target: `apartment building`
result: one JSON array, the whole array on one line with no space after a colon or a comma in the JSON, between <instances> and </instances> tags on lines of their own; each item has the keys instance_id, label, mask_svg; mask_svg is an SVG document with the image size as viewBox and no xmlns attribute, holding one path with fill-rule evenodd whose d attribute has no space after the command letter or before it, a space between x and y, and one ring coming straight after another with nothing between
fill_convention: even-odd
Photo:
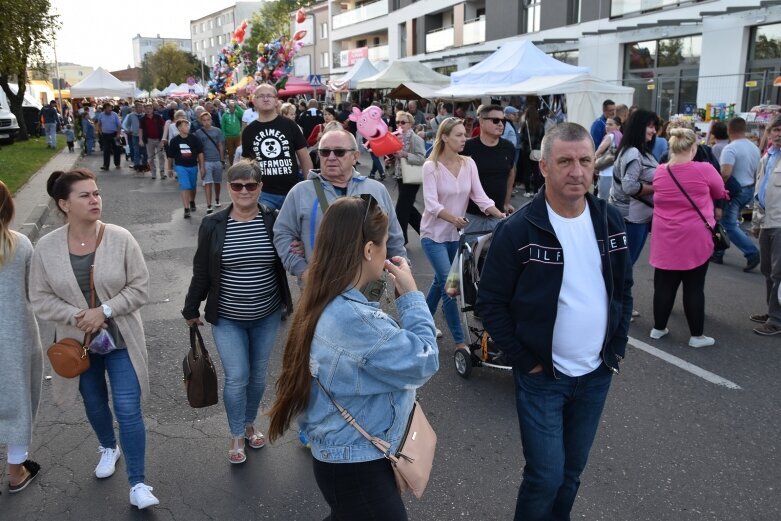
<instances>
[{"instance_id":1,"label":"apartment building","mask_svg":"<svg viewBox=\"0 0 781 521\"><path fill-rule=\"evenodd\" d=\"M329 0L322 0L306 9L306 18L304 22L299 24L293 19L291 26L291 35L295 35L300 30L306 31L306 35L303 41L304 45L294 59L294 76L305 78L312 74L326 76L330 75L332 58L329 43Z\"/></svg>"},{"instance_id":2,"label":"apartment building","mask_svg":"<svg viewBox=\"0 0 781 521\"><path fill-rule=\"evenodd\" d=\"M192 52L207 65L214 65L217 61L217 57L223 47L230 42L235 30L245 19L249 21L253 13L261 7L262 2L237 2L232 5L211 13L195 20L190 20L190 29L192 44Z\"/></svg>"},{"instance_id":3,"label":"apartment building","mask_svg":"<svg viewBox=\"0 0 781 521\"><path fill-rule=\"evenodd\" d=\"M59 62L58 64L52 63L46 63L48 74L45 79L50 79L56 86L57 80L57 74L59 71L59 76L64 82L61 88L67 88L78 83L87 77L94 71L94 67L65 62Z\"/></svg>"},{"instance_id":4,"label":"apartment building","mask_svg":"<svg viewBox=\"0 0 781 521\"><path fill-rule=\"evenodd\" d=\"M139 32L132 40L134 61L134 67L141 67L144 57L148 54L155 52L165 44L172 44L176 46L181 50L185 52L192 52L191 39L167 38L162 37L158 34L154 37L147 37L141 36Z\"/></svg>"},{"instance_id":5,"label":"apartment building","mask_svg":"<svg viewBox=\"0 0 781 521\"><path fill-rule=\"evenodd\" d=\"M686 112L710 102L736 103L743 111L761 102L781 103L781 89L772 84L781 74L781 0L522 0L518 1L498 0L334 0L329 3L331 27L330 37L334 74L344 71L359 57L366 56L373 60L416 59L445 74L472 66L510 39L526 38L562 61L592 68L592 74L605 80L636 87L635 102L664 116Z\"/></svg>"}]
</instances>

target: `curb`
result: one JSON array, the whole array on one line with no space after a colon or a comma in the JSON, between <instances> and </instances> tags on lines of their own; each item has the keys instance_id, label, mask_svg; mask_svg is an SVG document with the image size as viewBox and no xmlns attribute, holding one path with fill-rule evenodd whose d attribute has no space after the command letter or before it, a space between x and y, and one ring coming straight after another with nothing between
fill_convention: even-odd
<instances>
[{"instance_id":1,"label":"curb","mask_svg":"<svg viewBox=\"0 0 781 521\"><path fill-rule=\"evenodd\" d=\"M14 197L16 208L16 214L14 229L28 238L32 243L36 242L40 235L42 227L48 218L50 213L55 207L54 203L46 192L46 182L51 172L59 170L67 171L72 169L79 163L81 158L80 154L69 153L65 147L60 152L54 155L47 163L28 179L26 183L19 189Z\"/></svg>"}]
</instances>

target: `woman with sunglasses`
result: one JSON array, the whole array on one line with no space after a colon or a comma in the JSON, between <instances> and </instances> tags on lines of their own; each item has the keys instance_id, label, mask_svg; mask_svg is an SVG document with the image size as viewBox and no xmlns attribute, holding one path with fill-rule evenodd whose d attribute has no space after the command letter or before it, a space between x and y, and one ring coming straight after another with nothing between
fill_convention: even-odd
<instances>
[{"instance_id":1,"label":"woman with sunglasses","mask_svg":"<svg viewBox=\"0 0 781 521\"><path fill-rule=\"evenodd\" d=\"M465 227L468 221L464 216L470 199L476 204L482 213L501 219L505 216L485 193L480 182L476 165L472 158L460 155L466 143L466 130L461 119L449 118L440 123L430 157L423 167L423 188L425 209L421 224L421 243L425 254L434 270L434 279L426 297L429 310L434 315L441 299L445 318L456 345L456 349L465 348L465 339L456 300L447 295L445 285L449 270L458 250L459 230Z\"/></svg>"},{"instance_id":2,"label":"woman with sunglasses","mask_svg":"<svg viewBox=\"0 0 781 521\"><path fill-rule=\"evenodd\" d=\"M391 443L390 452L395 453L403 436L417 391L439 368L434 323L406 262L401 256L386 260L389 219L372 195L365 194L359 197L343 197L333 202L325 214L319 229L309 270L312 280L329 281L325 284L306 284L285 345L282 373L277 383L277 396L270 413L269 439L274 440L283 436L296 416L310 441L316 482L331 510L329 520L352 520L404 521L408 518L389 460L340 415L329 396L355 415L362 429ZM384 270L395 289L399 323L382 311L378 303L368 301L359 288L383 276Z\"/></svg>"},{"instance_id":3,"label":"woman with sunglasses","mask_svg":"<svg viewBox=\"0 0 781 521\"><path fill-rule=\"evenodd\" d=\"M281 317L292 309L292 301L285 271L273 245L273 229L276 212L258 202L262 186L260 169L254 161L242 160L230 167L226 173L232 203L221 211L205 217L200 226L198 244L193 263L193 274L182 313L189 327L203 325L199 310L201 302L206 299L205 318L212 326L212 333L225 373L223 397L230 433L228 460L231 464L240 464L246 461L245 441L253 450L265 446L265 437L254 425L265 389L269 356L274 345Z\"/></svg>"},{"instance_id":4,"label":"woman with sunglasses","mask_svg":"<svg viewBox=\"0 0 781 521\"><path fill-rule=\"evenodd\" d=\"M414 205L421 184L403 183L403 167L400 160L404 157L410 165L419 166L425 162L425 141L415 133L413 129L414 118L409 112L399 111L396 115L396 123L400 132L403 149L394 154L397 159L397 165L398 197L395 209L404 237L405 246L408 241L407 228L409 224L419 235L422 215Z\"/></svg>"}]
</instances>

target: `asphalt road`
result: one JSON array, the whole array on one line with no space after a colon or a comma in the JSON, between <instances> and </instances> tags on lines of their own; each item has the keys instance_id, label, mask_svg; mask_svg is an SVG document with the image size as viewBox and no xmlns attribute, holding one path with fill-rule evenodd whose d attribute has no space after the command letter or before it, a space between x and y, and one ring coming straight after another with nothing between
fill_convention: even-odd
<instances>
[{"instance_id":1,"label":"asphalt road","mask_svg":"<svg viewBox=\"0 0 781 521\"><path fill-rule=\"evenodd\" d=\"M573 519L623 521L665 521L714 520L777 521L781 519L781 393L777 379L781 366L781 339L753 335L747 314L764 311L764 279L757 273L742 273L742 259L733 249L727 253L725 266L711 266L707 281L706 334L716 337L717 346L696 350L687 347L688 334L679 299L669 326L671 334L659 341L648 339L651 322L652 272L644 256L636 265L635 306L641 313L631 329L631 336L662 351L655 354L631 347L612 389L573 513ZM51 387L46 382L31 455L43 465L42 475L23 493L10 497L4 484L0 503L0 520L296 520L322 520L328 512L312 477L311 458L292 430L279 442L248 454L247 464L232 467L227 461L228 433L222 405L195 411L188 406L181 385L181 360L188 347L187 331L179 312L188 285L199 222L204 213L202 198L192 220L183 220L176 182L134 177L129 168L98 173L104 199L104 220L129 228L142 246L151 275L150 302L142 311L150 357L151 398L144 405L147 430L147 480L162 504L142 513L129 505L124 459L111 479L97 480L94 476L98 443L79 406L65 410L52 406ZM406 502L411 520L511 520L523 463L510 373L479 367L467 381L454 372L451 341L447 332L440 342L440 370L419 393L439 440L433 475L423 500L408 496ZM409 252L420 289L427 290L433 274L412 231ZM281 329L271 363L269 382L276 382L288 323ZM739 387L735 389L698 377L697 367L715 375ZM657 356L660 352L697 366L686 370ZM52 327L41 323L44 346L52 339ZM267 409L275 393L271 385L262 403ZM48 231L61 224L55 215L47 223ZM85 164L96 171L100 161L90 157ZM443 331L448 331L440 311L435 319ZM206 341L218 359L209 332ZM394 195L394 181L384 183Z\"/></svg>"}]
</instances>

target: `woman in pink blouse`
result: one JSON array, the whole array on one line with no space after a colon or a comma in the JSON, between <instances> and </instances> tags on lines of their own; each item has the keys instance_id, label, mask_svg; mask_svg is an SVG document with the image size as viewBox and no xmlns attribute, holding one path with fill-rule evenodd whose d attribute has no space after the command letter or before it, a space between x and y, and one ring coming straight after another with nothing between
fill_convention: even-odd
<instances>
[{"instance_id":1,"label":"woman in pink blouse","mask_svg":"<svg viewBox=\"0 0 781 521\"><path fill-rule=\"evenodd\" d=\"M682 190L686 192L711 226L715 226L713 199L723 199L728 197L722 178L710 163L692 161L697 150L697 137L691 129L677 128L670 131L669 148L671 155L668 163L659 166L653 179L654 199L650 264L655 268L653 309L654 313L654 327L650 333L651 338L658 339L668 334L667 323L674 304L679 285L683 284L683 297L684 311L690 330L689 346L697 348L714 345L715 339L703 335L705 308L704 285L710 257L714 246L711 234Z\"/></svg>"},{"instance_id":2,"label":"woman in pink blouse","mask_svg":"<svg viewBox=\"0 0 781 521\"><path fill-rule=\"evenodd\" d=\"M470 198L484 213L501 219L505 215L497 209L494 202L487 197L480 183L475 162L469 157L459 155L465 146L466 134L462 119L451 117L440 123L430 157L423 166L423 188L425 208L420 227L421 242L424 252L433 268L435 276L426 298L430 312L434 315L441 299L443 303L443 312L457 349L465 347L465 338L461 325L458 307L455 299L448 297L445 291L445 284L449 270L458 250L459 231L468 223L464 216Z\"/></svg>"}]
</instances>

